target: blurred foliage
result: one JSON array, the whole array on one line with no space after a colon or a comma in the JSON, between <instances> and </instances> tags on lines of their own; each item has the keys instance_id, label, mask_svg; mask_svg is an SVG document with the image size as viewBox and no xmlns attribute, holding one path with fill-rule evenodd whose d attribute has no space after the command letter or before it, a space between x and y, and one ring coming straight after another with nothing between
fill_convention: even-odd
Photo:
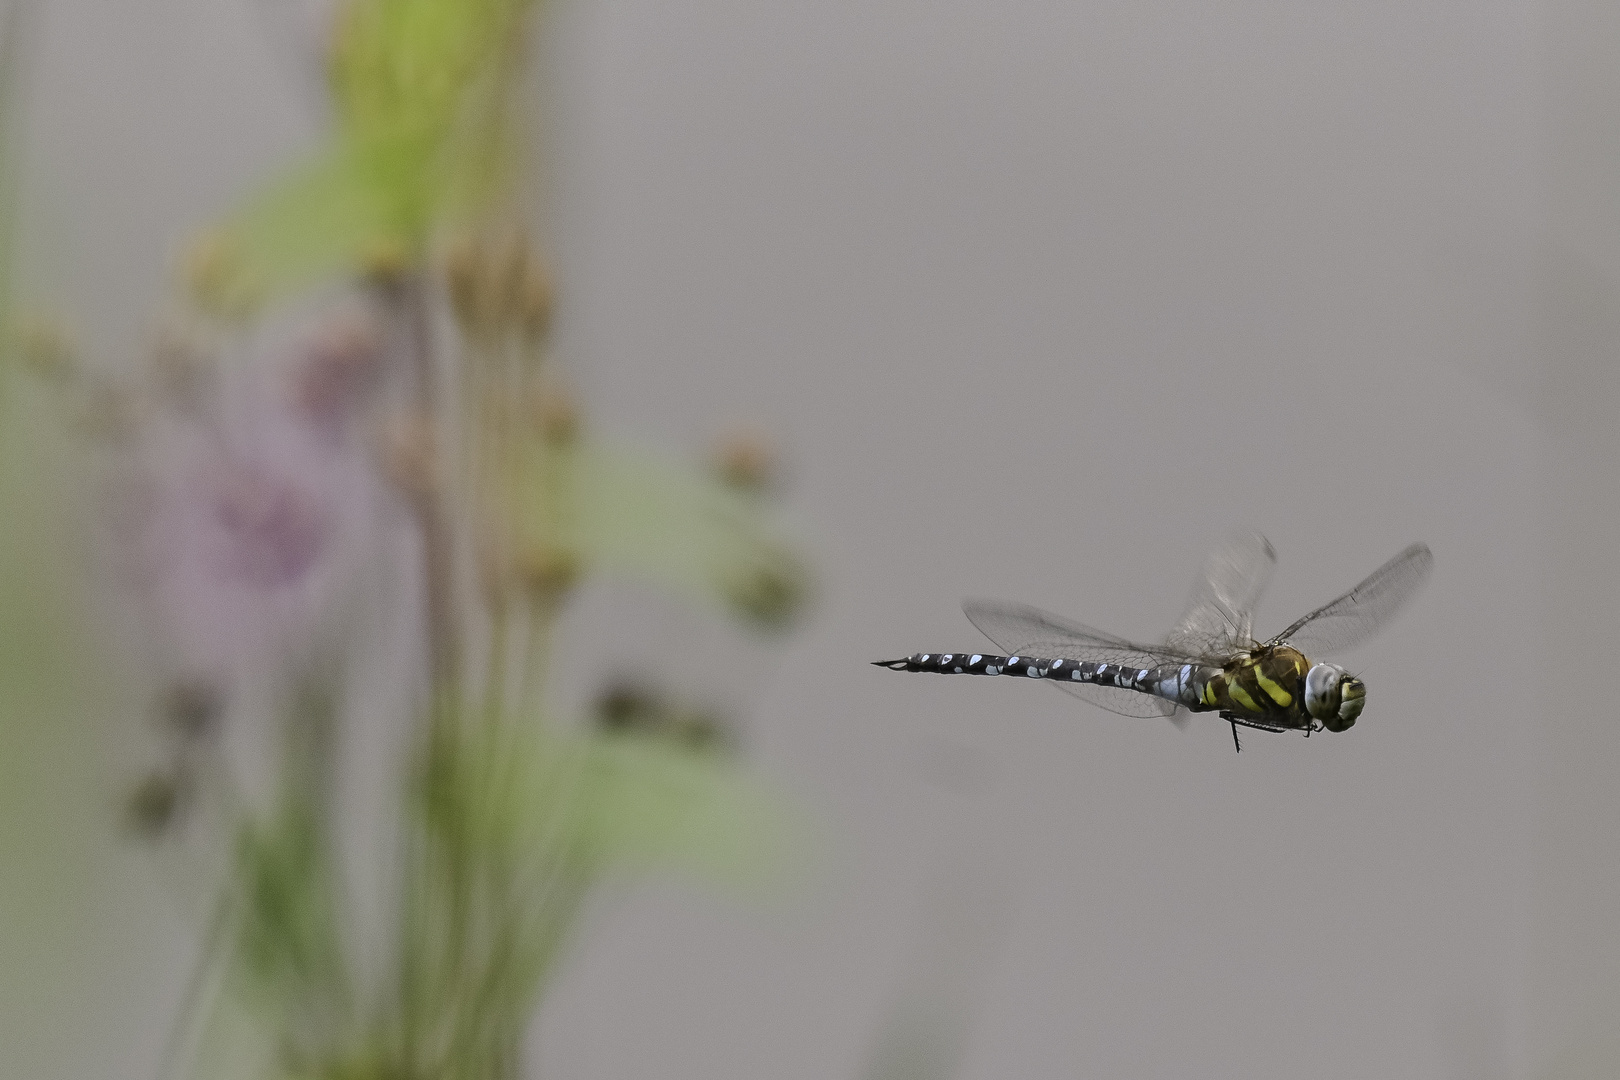
<instances>
[{"instance_id":1,"label":"blurred foliage","mask_svg":"<svg viewBox=\"0 0 1620 1080\"><path fill-rule=\"evenodd\" d=\"M115 699L114 675L83 616L79 533L66 492L74 477L66 440L50 409L51 393L17 376L17 360L36 359L21 349L13 310L20 69L31 35L34 5L14 2L0 8L0 507L0 741L0 967L0 1057L7 1075L43 1075L86 1041L81 1011L74 1006L116 984L134 943L107 932L101 903L126 885L106 859L115 837L104 790L109 769L95 725Z\"/></svg>"},{"instance_id":2,"label":"blurred foliage","mask_svg":"<svg viewBox=\"0 0 1620 1080\"><path fill-rule=\"evenodd\" d=\"M356 141L393 140L439 143L461 125L486 123L498 108L503 92L522 55L524 22L535 0L351 0L339 16L331 50L330 83L341 130Z\"/></svg>"},{"instance_id":3,"label":"blurred foliage","mask_svg":"<svg viewBox=\"0 0 1620 1080\"><path fill-rule=\"evenodd\" d=\"M0 1046L6 1075L40 1075L84 1044L84 1003L111 999L128 990L133 957L149 948L142 939L118 934L141 920L141 878L127 879L111 856L116 849L116 801L108 786L121 780L98 723L118 706L118 673L84 619L80 533L66 494L73 476L61 433L33 387L9 379L0 400L0 592L0 868ZM108 910L115 898L123 898L116 914Z\"/></svg>"},{"instance_id":4,"label":"blurred foliage","mask_svg":"<svg viewBox=\"0 0 1620 1080\"><path fill-rule=\"evenodd\" d=\"M595 722L601 731L613 733L638 733L664 739L695 749L735 750L735 738L727 723L712 711L683 705L647 685L625 682L610 686L596 701L593 710Z\"/></svg>"},{"instance_id":5,"label":"blurred foliage","mask_svg":"<svg viewBox=\"0 0 1620 1080\"><path fill-rule=\"evenodd\" d=\"M22 63L32 30L31 22L35 15L32 4L14 0L0 10L0 350L10 354L12 335L12 300L15 268L13 255L16 245L18 128L20 120L20 85Z\"/></svg>"},{"instance_id":6,"label":"blurred foliage","mask_svg":"<svg viewBox=\"0 0 1620 1080\"><path fill-rule=\"evenodd\" d=\"M416 261L434 229L471 217L506 190L520 154L509 103L520 72L533 0L348 0L338 19L329 58L329 84L336 123L324 148L259 193L221 227L200 239L191 270L193 289L206 306L222 314L240 314L273 297L334 271L391 272Z\"/></svg>"},{"instance_id":7,"label":"blurred foliage","mask_svg":"<svg viewBox=\"0 0 1620 1080\"><path fill-rule=\"evenodd\" d=\"M344 956L340 911L326 823L308 802L292 801L267 820L247 823L240 832L234 875L236 891L230 911L235 927L235 958L242 986L256 1007L275 1016L283 1059L295 1065L320 1058L349 1020L352 1002Z\"/></svg>"},{"instance_id":8,"label":"blurred foliage","mask_svg":"<svg viewBox=\"0 0 1620 1080\"><path fill-rule=\"evenodd\" d=\"M445 695L433 716L411 785L407 826L408 870L394 982L367 1000L353 991L321 817L292 807L244 832L239 849L236 896L228 909L233 938L232 965L258 1011L277 1016L279 1068L289 1077L449 1077L484 1078L511 1075L513 1049L589 890L622 874L683 869L742 886L761 885L781 866L792 832L784 806L729 756L640 734L562 733L544 724L466 706Z\"/></svg>"},{"instance_id":9,"label":"blurred foliage","mask_svg":"<svg viewBox=\"0 0 1620 1080\"><path fill-rule=\"evenodd\" d=\"M760 884L773 879L791 848L790 817L780 800L742 770L736 760L704 749L637 734L606 734L588 739L581 761L590 808L582 827L591 862L605 870L689 869L711 880L729 880L737 884Z\"/></svg>"},{"instance_id":10,"label":"blurred foliage","mask_svg":"<svg viewBox=\"0 0 1620 1080\"><path fill-rule=\"evenodd\" d=\"M807 573L795 552L765 524L762 506L744 491L697 470L685 469L658 457L581 440L562 442L537 438L514 459L512 511L516 516L516 556L520 567L574 566L637 577L721 602L756 625L779 628L801 611L808 592Z\"/></svg>"},{"instance_id":11,"label":"blurred foliage","mask_svg":"<svg viewBox=\"0 0 1620 1080\"><path fill-rule=\"evenodd\" d=\"M343 575L362 576L317 523L354 506L357 535L406 538L421 558L393 587L421 588L426 658L402 646L399 679L423 686L410 714L411 752L393 822L397 878L371 906L357 901L346 853L339 730L350 720L345 650L301 664L286 650L242 651L217 669L159 671L161 760L144 778L120 777L124 830L178 849L197 839L214 915L168 1064L176 1074L314 1080L513 1080L528 1020L591 896L605 885L648 872L673 870L748 889L772 880L795 850L791 814L744 766L729 731L712 715L671 703L655 686L621 687L578 726L551 714L545 692L556 622L577 585L595 575L626 575L705 599L754 629L786 626L808 598L807 569L770 520L771 446L760 437L730 443L707 470L597 441L551 371L545 347L555 284L524 230L499 209L519 173L521 107L516 98L534 0L345 0L326 50L333 123L324 144L195 241L186 258L183 322L137 377L119 380L80 358L68 328L37 317L2 337L34 378L3 403L38 406L0 428L0 549L0 752L0 779L46 804L39 778L8 775L15 762L41 762L14 741L33 715L54 717L98 684L78 670L94 652L70 635L66 581L35 558L74 549L27 531L66 520L32 482L46 473L12 444L44 447L74 434L112 460L142 523L119 540L165 570L182 561L193 575L151 603L154 639L179 605L206 609L229 590L220 639L301 589L341 607ZM227 404L223 339L241 342L270 305L323 278L347 278L367 314L287 351L293 403L269 402L261 381ZM269 726L275 759L263 786L242 783L222 732L244 720ZM278 443L236 446L231 431L256 409ZM240 566L276 566L275 586L246 591ZM324 624L287 615L288 639L315 640ZM116 795L86 809L113 833ZM365 934L353 921L381 909L387 924ZM209 468L197 468L177 449L197 445Z\"/></svg>"}]
</instances>

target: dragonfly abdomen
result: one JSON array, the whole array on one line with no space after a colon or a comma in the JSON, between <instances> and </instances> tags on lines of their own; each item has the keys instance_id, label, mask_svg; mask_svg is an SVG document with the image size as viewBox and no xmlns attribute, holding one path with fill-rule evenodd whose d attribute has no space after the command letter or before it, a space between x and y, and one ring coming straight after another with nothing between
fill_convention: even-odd
<instances>
[{"instance_id":1,"label":"dragonfly abdomen","mask_svg":"<svg viewBox=\"0 0 1620 1080\"><path fill-rule=\"evenodd\" d=\"M1063 659L969 653L917 654L904 659L874 663L892 670L951 674L1004 675L1115 687L1160 697L1192 709L1208 709L1203 700L1207 683L1222 672L1218 667L1194 664L1170 665L1142 668L1112 663L1100 663Z\"/></svg>"}]
</instances>

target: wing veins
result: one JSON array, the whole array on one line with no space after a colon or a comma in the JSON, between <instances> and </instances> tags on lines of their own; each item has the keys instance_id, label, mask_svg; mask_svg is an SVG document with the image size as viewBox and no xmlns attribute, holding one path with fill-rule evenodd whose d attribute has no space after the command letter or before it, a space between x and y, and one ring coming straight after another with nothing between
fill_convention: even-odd
<instances>
[{"instance_id":1,"label":"wing veins","mask_svg":"<svg viewBox=\"0 0 1620 1080\"><path fill-rule=\"evenodd\" d=\"M1236 535L1209 553L1185 611L1165 639L1167 647L1220 663L1231 653L1253 647L1252 627L1253 613L1274 571L1276 560L1275 549L1260 532L1247 532Z\"/></svg>"},{"instance_id":2,"label":"wing veins","mask_svg":"<svg viewBox=\"0 0 1620 1080\"><path fill-rule=\"evenodd\" d=\"M996 645L1013 655L1120 665L1139 669L1196 662L1196 658L1165 647L1130 641L1025 605L999 600L967 600L962 607L969 620ZM1043 680L1063 691L1116 714L1134 717L1174 716L1176 703L1134 690L1084 683Z\"/></svg>"},{"instance_id":3,"label":"wing veins","mask_svg":"<svg viewBox=\"0 0 1620 1080\"><path fill-rule=\"evenodd\" d=\"M962 606L969 620L996 645L1014 654L1113 663L1130 663L1139 667L1197 662L1197 655L1168 646L1131 641L1060 617L1031 606L1006 601L969 599ZM1138 659L1152 660L1150 665L1138 663Z\"/></svg>"},{"instance_id":4,"label":"wing veins","mask_svg":"<svg viewBox=\"0 0 1620 1080\"><path fill-rule=\"evenodd\" d=\"M1287 642L1309 655L1323 655L1352 647L1379 630L1424 582L1432 566L1432 554L1426 545L1417 542L1404 549L1343 595L1303 616L1273 639L1272 643Z\"/></svg>"}]
</instances>

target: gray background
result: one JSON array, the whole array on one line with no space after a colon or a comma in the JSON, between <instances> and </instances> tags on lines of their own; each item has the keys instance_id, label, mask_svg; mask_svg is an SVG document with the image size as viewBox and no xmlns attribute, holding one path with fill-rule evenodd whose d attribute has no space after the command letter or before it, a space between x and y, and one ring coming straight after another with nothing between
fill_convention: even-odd
<instances>
[{"instance_id":1,"label":"gray background","mask_svg":"<svg viewBox=\"0 0 1620 1080\"><path fill-rule=\"evenodd\" d=\"M536 1028L537 1073L567 1078L858 1078L895 1028L931 1032L965 1077L1502 1077L1611 1075L1611 1020L1620 997L1613 666L1620 254L1620 12L1588 0L1318 4L1231 2L571 0L547 24L549 231L564 293L557 345L604 430L693 450L738 423L771 430L790 462L789 508L815 557L822 586L813 621L781 650L728 656L725 639L674 614L647 621L705 644L706 679L746 705L754 757L823 824L822 852L801 887L761 906L661 884L604 902ZM310 139L319 117L291 52L246 2L58 0L46 6L33 62L26 192L30 287L72 313L93 352L117 360L137 352L182 237ZM1130 636L1156 636L1174 619L1205 550L1241 526L1264 529L1282 557L1259 627L1273 631L1419 538L1437 554L1432 586L1397 625L1351 657L1369 681L1369 710L1352 733L1305 740L1254 734L1236 756L1223 724L1124 720L1014 681L912 679L865 666L871 659L980 644L956 605L968 593L1028 600ZM81 902L49 924L76 947L11 945L42 973L0 1000L0 1075L142 1077L154 1067L192 945L153 870L86 824L61 872ZM615 597L591 598L577 616L578 655L654 650L660 634L614 626Z\"/></svg>"}]
</instances>

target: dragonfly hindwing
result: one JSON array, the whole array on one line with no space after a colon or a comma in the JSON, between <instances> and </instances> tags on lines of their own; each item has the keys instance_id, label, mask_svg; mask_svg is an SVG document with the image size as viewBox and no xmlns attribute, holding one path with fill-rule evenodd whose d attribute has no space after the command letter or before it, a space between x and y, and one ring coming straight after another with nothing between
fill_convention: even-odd
<instances>
[{"instance_id":1,"label":"dragonfly hindwing","mask_svg":"<svg viewBox=\"0 0 1620 1080\"><path fill-rule=\"evenodd\" d=\"M1138 669L1183 663L1185 658L1162 647L1131 642L1026 605L994 600L969 600L962 604L965 615L986 637L1010 654L1116 665ZM1053 682L1055 686L1109 711L1132 717L1173 716L1176 706L1172 702L1127 689L1082 683Z\"/></svg>"},{"instance_id":2,"label":"dragonfly hindwing","mask_svg":"<svg viewBox=\"0 0 1620 1080\"><path fill-rule=\"evenodd\" d=\"M1178 652L1217 660L1232 652L1252 646L1253 613L1271 577L1277 558L1270 542L1256 531L1236 536L1209 554L1184 614L1165 639L1166 646Z\"/></svg>"}]
</instances>

